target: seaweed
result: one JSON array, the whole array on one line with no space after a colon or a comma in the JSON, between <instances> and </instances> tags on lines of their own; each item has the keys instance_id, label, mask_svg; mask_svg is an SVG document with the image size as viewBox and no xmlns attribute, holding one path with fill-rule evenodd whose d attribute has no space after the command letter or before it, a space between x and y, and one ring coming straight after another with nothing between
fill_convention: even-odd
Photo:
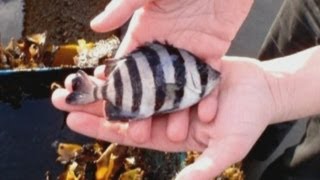
<instances>
[{"instance_id":1,"label":"seaweed","mask_svg":"<svg viewBox=\"0 0 320 180\"><path fill-rule=\"evenodd\" d=\"M154 179L171 179L181 168L181 159L179 158L180 154L175 153L165 153L142 149L119 145L114 143L108 145L105 143L100 142L92 144L84 144L84 145L60 143L57 149L58 156L57 161L64 165L65 169L57 178L60 180L81 180L92 179L101 180L112 179L131 180ZM46 177L53 179L48 176L48 170Z\"/></svg>"},{"instance_id":2,"label":"seaweed","mask_svg":"<svg viewBox=\"0 0 320 180\"><path fill-rule=\"evenodd\" d=\"M115 36L112 36L108 39L101 40L97 42L87 42L84 40L79 40L79 44L52 45L46 42L48 33L42 32L44 33L28 35L17 40L16 41L13 37L6 47L0 44L0 102L10 103L15 108L19 108L22 100L27 99L35 99L46 98L50 96L52 91L50 87L53 82L57 82L58 84L62 84L66 76L79 70L80 68L89 74L92 74L95 67L103 63L107 59L113 57L120 43L119 39Z\"/></svg>"},{"instance_id":3,"label":"seaweed","mask_svg":"<svg viewBox=\"0 0 320 180\"><path fill-rule=\"evenodd\" d=\"M185 153L167 153L131 147L119 145L115 143L109 144L100 142L92 144L84 144L84 145L60 143L57 149L59 156L57 159L61 164L64 164L65 169L58 178L60 180L85 180L89 179L102 180L114 180L118 179L125 180L160 179L171 179L175 177L176 173L180 171L185 166L192 164L200 155L200 153L195 151L189 151ZM244 180L244 174L241 163L236 163L228 168L218 176L214 180Z\"/></svg>"},{"instance_id":4,"label":"seaweed","mask_svg":"<svg viewBox=\"0 0 320 180\"><path fill-rule=\"evenodd\" d=\"M28 35L17 40L16 41L13 37L5 48L0 44L0 69L29 69L49 66L53 63L54 56L58 49L58 46L52 45L48 45L46 42L47 32L42 32L44 33Z\"/></svg>"}]
</instances>

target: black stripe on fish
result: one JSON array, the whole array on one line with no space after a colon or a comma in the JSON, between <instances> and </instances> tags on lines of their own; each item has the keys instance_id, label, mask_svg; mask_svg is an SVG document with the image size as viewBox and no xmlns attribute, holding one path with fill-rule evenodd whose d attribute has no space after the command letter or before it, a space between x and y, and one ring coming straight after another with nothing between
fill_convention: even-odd
<instances>
[{"instance_id":1,"label":"black stripe on fish","mask_svg":"<svg viewBox=\"0 0 320 180\"><path fill-rule=\"evenodd\" d=\"M175 82L178 88L175 92L174 108L178 108L182 99L184 95L184 87L186 84L186 70L184 60L180 53L180 51L176 48L168 46L166 46L166 48L173 62Z\"/></svg>"},{"instance_id":2,"label":"black stripe on fish","mask_svg":"<svg viewBox=\"0 0 320 180\"><path fill-rule=\"evenodd\" d=\"M206 64L201 61L203 60L201 60L196 57L195 58L196 64L199 75L200 76L201 86L202 87L200 97L204 97L203 96L205 92L208 81L208 69Z\"/></svg>"},{"instance_id":3,"label":"black stripe on fish","mask_svg":"<svg viewBox=\"0 0 320 180\"><path fill-rule=\"evenodd\" d=\"M165 101L166 94L165 81L164 74L162 66L160 62L160 58L157 52L150 48L151 47L144 46L142 47L139 48L139 49L145 56L148 62L152 72L154 78L155 88L155 105L154 110L157 111L161 108Z\"/></svg>"},{"instance_id":4,"label":"black stripe on fish","mask_svg":"<svg viewBox=\"0 0 320 180\"><path fill-rule=\"evenodd\" d=\"M132 97L133 101L132 108L131 112L138 112L140 109L141 102L142 96L143 91L142 86L141 78L139 72L135 59L131 56L128 56L126 61L125 62L126 66L127 66L130 78L132 89Z\"/></svg>"},{"instance_id":5,"label":"black stripe on fish","mask_svg":"<svg viewBox=\"0 0 320 180\"><path fill-rule=\"evenodd\" d=\"M107 87L109 86L105 85L103 87L102 85L101 92L103 99L107 100L108 99L107 94Z\"/></svg>"},{"instance_id":6,"label":"black stripe on fish","mask_svg":"<svg viewBox=\"0 0 320 180\"><path fill-rule=\"evenodd\" d=\"M93 92L94 100L98 100L98 94L97 96L98 90L98 86L95 86L93 90Z\"/></svg>"},{"instance_id":7,"label":"black stripe on fish","mask_svg":"<svg viewBox=\"0 0 320 180\"><path fill-rule=\"evenodd\" d=\"M115 105L118 107L122 107L123 90L123 84L120 72L119 70L116 70L113 75L114 80L115 96Z\"/></svg>"},{"instance_id":8,"label":"black stripe on fish","mask_svg":"<svg viewBox=\"0 0 320 180\"><path fill-rule=\"evenodd\" d=\"M111 103L107 103L105 107L105 110L108 117L108 120L112 121L113 120L126 120L135 118L135 116L133 115L129 115L131 114L126 115L123 111L121 107L115 106Z\"/></svg>"}]
</instances>

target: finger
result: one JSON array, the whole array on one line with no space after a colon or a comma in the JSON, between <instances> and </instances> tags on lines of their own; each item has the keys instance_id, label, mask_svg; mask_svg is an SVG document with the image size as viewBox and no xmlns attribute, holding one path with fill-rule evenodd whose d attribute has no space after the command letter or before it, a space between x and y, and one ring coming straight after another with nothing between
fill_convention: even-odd
<instances>
[{"instance_id":1,"label":"finger","mask_svg":"<svg viewBox=\"0 0 320 180\"><path fill-rule=\"evenodd\" d=\"M244 151L239 150L238 146L243 146L237 140L231 138L227 139L221 139L215 142L209 144L208 148L206 149L194 163L190 165L185 168L177 175L176 180L180 180L207 179L213 179L217 176L225 169L231 165L241 160L245 155Z\"/></svg>"},{"instance_id":2,"label":"finger","mask_svg":"<svg viewBox=\"0 0 320 180\"><path fill-rule=\"evenodd\" d=\"M180 111L176 112L175 112L169 115L168 119L167 134L168 138L173 141L177 142L180 141L184 141L186 138L188 133L189 123L189 109L188 109Z\"/></svg>"},{"instance_id":3,"label":"finger","mask_svg":"<svg viewBox=\"0 0 320 180\"><path fill-rule=\"evenodd\" d=\"M215 91L210 94L205 98L199 102L198 107L198 114L200 121L205 122L209 122L213 120L216 114L218 106L217 103L218 94L218 90L216 89Z\"/></svg>"},{"instance_id":4,"label":"finger","mask_svg":"<svg viewBox=\"0 0 320 180\"><path fill-rule=\"evenodd\" d=\"M121 43L119 48L118 48L117 52L115 56L115 58L119 58L124 56L136 48L139 44L138 42L134 40L135 39L131 37L131 33L127 33ZM97 67L94 72L94 76L100 79L106 79L105 69L105 65L102 65Z\"/></svg>"},{"instance_id":5,"label":"finger","mask_svg":"<svg viewBox=\"0 0 320 180\"><path fill-rule=\"evenodd\" d=\"M148 119L134 120L129 121L129 125L128 130L129 136L137 143L144 143L150 138L152 121L151 118L146 118Z\"/></svg>"},{"instance_id":6,"label":"finger","mask_svg":"<svg viewBox=\"0 0 320 180\"><path fill-rule=\"evenodd\" d=\"M103 12L102 12L93 19L90 24L92 29L98 32L106 32L114 29L119 27L125 23L132 15L136 9L140 8L145 2L145 0L129 0L131 1L125 0L112 0L108 5Z\"/></svg>"},{"instance_id":7,"label":"finger","mask_svg":"<svg viewBox=\"0 0 320 180\"><path fill-rule=\"evenodd\" d=\"M222 60L220 58L216 59L217 58L210 58L205 60L208 65L209 65L214 69L218 71L221 71L222 62L221 64Z\"/></svg>"},{"instance_id":8,"label":"finger","mask_svg":"<svg viewBox=\"0 0 320 180\"><path fill-rule=\"evenodd\" d=\"M94 76L99 79L105 80L106 79L105 70L105 65L101 65L97 67L96 67L94 71Z\"/></svg>"},{"instance_id":9,"label":"finger","mask_svg":"<svg viewBox=\"0 0 320 180\"><path fill-rule=\"evenodd\" d=\"M131 28L130 29L130 26L128 31L124 37L119 47L115 56L115 58L119 58L127 54L133 50L138 46L139 46L139 42L133 37L133 33L129 32Z\"/></svg>"},{"instance_id":10,"label":"finger","mask_svg":"<svg viewBox=\"0 0 320 180\"><path fill-rule=\"evenodd\" d=\"M72 81L76 76L76 74L71 74L67 76L64 82L64 86L67 90L71 92L72 90Z\"/></svg>"},{"instance_id":11,"label":"finger","mask_svg":"<svg viewBox=\"0 0 320 180\"><path fill-rule=\"evenodd\" d=\"M66 103L66 98L70 93L71 92L65 89L58 89L54 91L51 98L52 98L52 102L55 107L60 110L68 112L77 111L85 112L96 115L101 117L105 116L103 114L104 109L103 108L103 102L101 101L85 105L71 105Z\"/></svg>"},{"instance_id":12,"label":"finger","mask_svg":"<svg viewBox=\"0 0 320 180\"><path fill-rule=\"evenodd\" d=\"M163 132L165 131L167 125L166 120L162 118L158 118L154 122L155 125L152 124L152 138L143 143L138 143L132 139L128 132L129 127L128 123L119 122L115 121L116 122L107 121L100 117L91 114L79 112L73 112L68 115L67 119L67 123L70 128L75 131L88 136L106 141L119 143L120 144L145 148L161 150L166 151L181 151L185 148L183 144L171 142L165 135Z\"/></svg>"},{"instance_id":13,"label":"finger","mask_svg":"<svg viewBox=\"0 0 320 180\"><path fill-rule=\"evenodd\" d=\"M129 144L128 140L125 140L126 135L127 133L127 129L128 123L124 123L107 121L101 117L86 113L80 112L73 112L68 115L67 120L67 124L72 130L80 133L87 136L104 140L112 142L117 142L121 144Z\"/></svg>"}]
</instances>

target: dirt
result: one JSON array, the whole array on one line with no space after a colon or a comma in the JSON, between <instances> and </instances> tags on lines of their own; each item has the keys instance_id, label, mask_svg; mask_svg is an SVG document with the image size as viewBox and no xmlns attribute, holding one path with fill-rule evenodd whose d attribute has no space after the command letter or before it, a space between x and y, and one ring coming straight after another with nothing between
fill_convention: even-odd
<instances>
[{"instance_id":1,"label":"dirt","mask_svg":"<svg viewBox=\"0 0 320 180\"><path fill-rule=\"evenodd\" d=\"M90 20L96 15L103 10L110 0L61 0L57 1L53 0L25 0L24 10L25 14L24 19L24 28L22 34L24 36L30 34L37 33L48 32L48 42L51 44L60 44L75 43L79 39L84 38L89 41L95 41L106 38L115 33L116 32L100 33L96 33L90 29Z\"/></svg>"}]
</instances>

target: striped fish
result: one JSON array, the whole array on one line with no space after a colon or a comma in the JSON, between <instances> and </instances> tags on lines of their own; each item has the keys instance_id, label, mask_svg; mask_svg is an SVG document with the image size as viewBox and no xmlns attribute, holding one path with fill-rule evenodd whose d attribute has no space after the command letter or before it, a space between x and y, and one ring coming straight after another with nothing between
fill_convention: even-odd
<instances>
[{"instance_id":1,"label":"striped fish","mask_svg":"<svg viewBox=\"0 0 320 180\"><path fill-rule=\"evenodd\" d=\"M72 82L73 92L67 97L66 102L69 104L85 104L101 100L105 100L105 113L109 120L137 119L149 117L156 114L161 114L180 110L194 105L211 92L218 84L220 77L220 73L189 52L175 47L154 42L145 45L135 50L128 55L119 59L106 61L106 74L108 78L106 82L103 86L99 86L93 83L83 71L79 71Z\"/></svg>"}]
</instances>

